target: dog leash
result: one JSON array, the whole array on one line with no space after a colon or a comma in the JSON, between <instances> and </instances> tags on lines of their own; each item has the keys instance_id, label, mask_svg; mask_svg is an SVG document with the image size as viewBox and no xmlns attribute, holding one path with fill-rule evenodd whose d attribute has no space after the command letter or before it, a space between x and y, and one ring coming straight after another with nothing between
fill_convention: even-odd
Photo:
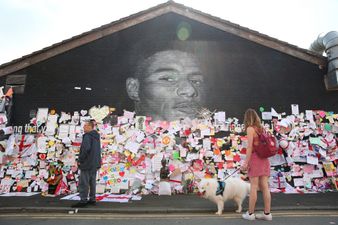
<instances>
[{"instance_id":1,"label":"dog leash","mask_svg":"<svg viewBox=\"0 0 338 225\"><path fill-rule=\"evenodd\" d=\"M217 181L218 183L218 187L216 191L216 195L223 195L224 190L226 185L225 180L226 180L236 173L240 168L237 169L232 173L226 177L226 178L221 181Z\"/></svg>"},{"instance_id":2,"label":"dog leash","mask_svg":"<svg viewBox=\"0 0 338 225\"><path fill-rule=\"evenodd\" d=\"M222 180L224 181L231 177L233 175L238 171L241 169L239 168L237 168L234 172L229 175L224 179Z\"/></svg>"}]
</instances>

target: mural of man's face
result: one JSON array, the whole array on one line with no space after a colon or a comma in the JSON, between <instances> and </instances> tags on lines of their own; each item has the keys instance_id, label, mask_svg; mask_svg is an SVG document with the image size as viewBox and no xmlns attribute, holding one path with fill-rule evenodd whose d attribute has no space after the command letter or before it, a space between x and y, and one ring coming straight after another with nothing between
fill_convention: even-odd
<instances>
[{"instance_id":1,"label":"mural of man's face","mask_svg":"<svg viewBox=\"0 0 338 225\"><path fill-rule=\"evenodd\" d=\"M146 59L145 67L142 75L137 78L127 78L127 90L130 98L135 101L135 109L137 114L151 116L153 120L162 120L171 121L186 117L195 118L199 110L203 103L204 95L204 76L200 68L196 57L192 54L176 50L163 51L158 52Z\"/></svg>"}]
</instances>

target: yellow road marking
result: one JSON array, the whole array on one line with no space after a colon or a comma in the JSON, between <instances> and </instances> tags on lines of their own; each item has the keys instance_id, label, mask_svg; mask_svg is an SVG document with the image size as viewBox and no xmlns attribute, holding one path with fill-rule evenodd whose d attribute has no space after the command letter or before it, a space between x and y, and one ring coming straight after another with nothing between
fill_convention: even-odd
<instances>
[{"instance_id":1,"label":"yellow road marking","mask_svg":"<svg viewBox=\"0 0 338 225\"><path fill-rule=\"evenodd\" d=\"M20 218L22 219L26 218L35 219L73 219L96 220L103 219L105 220L118 219L122 220L127 219L174 219L181 219L204 218L215 218L213 219L221 218L232 219L241 218L241 214L229 213L225 213L221 216L214 215L209 213L195 214L112 214L108 213L96 214L81 213L77 214L68 214L68 212L63 214L59 213L50 215L42 213L16 214L10 214L0 215L0 218L5 218L16 219ZM338 211L299 211L285 212L282 211L278 212L273 212L273 218L283 217L287 217L291 218L298 217L338 217Z\"/></svg>"}]
</instances>

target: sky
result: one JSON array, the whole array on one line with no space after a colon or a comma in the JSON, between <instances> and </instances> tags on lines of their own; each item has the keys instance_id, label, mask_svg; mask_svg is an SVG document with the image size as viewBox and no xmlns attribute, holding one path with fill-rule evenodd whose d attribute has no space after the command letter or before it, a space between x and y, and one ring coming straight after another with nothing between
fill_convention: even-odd
<instances>
[{"instance_id":1,"label":"sky","mask_svg":"<svg viewBox=\"0 0 338 225\"><path fill-rule=\"evenodd\" d=\"M165 0L52 0L0 0L0 65L46 47L87 31L165 2ZM338 0L174 0L176 2L248 28L300 47L308 49L311 43L322 33L326 33L333 30L338 31Z\"/></svg>"}]
</instances>

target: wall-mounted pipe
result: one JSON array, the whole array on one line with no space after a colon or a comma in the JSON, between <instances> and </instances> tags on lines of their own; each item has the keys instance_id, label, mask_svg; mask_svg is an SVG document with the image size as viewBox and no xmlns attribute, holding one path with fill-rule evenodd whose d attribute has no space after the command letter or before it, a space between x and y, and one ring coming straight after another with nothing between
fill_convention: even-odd
<instances>
[{"instance_id":1,"label":"wall-mounted pipe","mask_svg":"<svg viewBox=\"0 0 338 225\"><path fill-rule=\"evenodd\" d=\"M311 50L321 54L325 51L326 54L328 58L328 66L327 75L325 75L324 80L327 90L338 90L338 32L336 31L331 31L326 34L320 34L316 40L311 44L310 49Z\"/></svg>"}]
</instances>

